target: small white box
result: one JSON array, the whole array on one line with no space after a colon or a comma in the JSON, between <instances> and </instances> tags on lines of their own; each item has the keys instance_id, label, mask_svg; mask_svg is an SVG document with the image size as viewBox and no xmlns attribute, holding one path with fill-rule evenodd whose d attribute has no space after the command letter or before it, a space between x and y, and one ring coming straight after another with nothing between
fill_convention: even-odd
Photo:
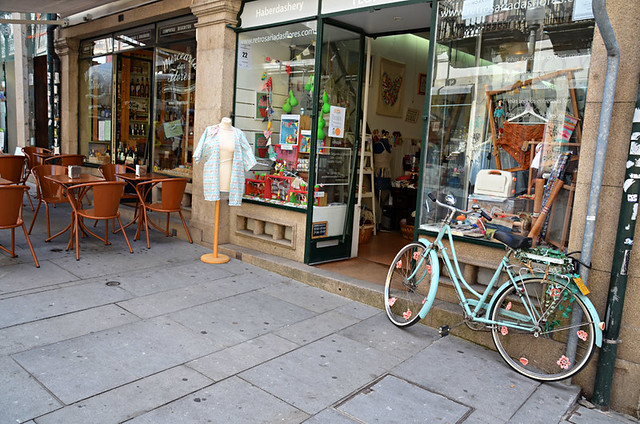
<instances>
[{"instance_id":1,"label":"small white box","mask_svg":"<svg viewBox=\"0 0 640 424\"><path fill-rule=\"evenodd\" d=\"M511 172L502 170L485 169L479 171L476 178L474 194L481 195L485 195L505 198L514 196L515 192L515 179Z\"/></svg>"}]
</instances>

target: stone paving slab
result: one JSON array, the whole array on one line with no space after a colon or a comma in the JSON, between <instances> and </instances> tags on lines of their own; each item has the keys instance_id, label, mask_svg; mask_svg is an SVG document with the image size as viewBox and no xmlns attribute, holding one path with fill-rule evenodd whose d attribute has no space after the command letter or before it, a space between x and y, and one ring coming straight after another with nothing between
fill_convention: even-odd
<instances>
[{"instance_id":1,"label":"stone paving slab","mask_svg":"<svg viewBox=\"0 0 640 424\"><path fill-rule=\"evenodd\" d=\"M218 348L206 338L190 331L165 317L138 322L73 339L21 353L12 356L16 361L67 405L103 392L205 355L214 351Z\"/></svg>"},{"instance_id":2,"label":"stone paving slab","mask_svg":"<svg viewBox=\"0 0 640 424\"><path fill-rule=\"evenodd\" d=\"M138 297L146 296L157 293L186 287L201 283L206 283L211 281L233 276L235 274L226 268L219 266L212 267L202 263L198 258L190 261L174 265L168 268L162 269L162 278L158 278L158 267L147 268L142 270L123 273L112 276L112 279L120 282L122 288Z\"/></svg>"},{"instance_id":3,"label":"stone paving slab","mask_svg":"<svg viewBox=\"0 0 640 424\"><path fill-rule=\"evenodd\" d=\"M119 423L145 413L210 385L212 381L195 371L183 366L178 366L122 386L101 394L65 407L36 419L37 424L111 424Z\"/></svg>"},{"instance_id":4,"label":"stone paving slab","mask_svg":"<svg viewBox=\"0 0 640 424\"><path fill-rule=\"evenodd\" d=\"M357 319L334 311L330 311L287 326L275 333L284 338L300 345L307 344L350 326L358 322Z\"/></svg>"},{"instance_id":5,"label":"stone paving slab","mask_svg":"<svg viewBox=\"0 0 640 424\"><path fill-rule=\"evenodd\" d=\"M568 385L562 382L549 383L540 384L533 393L510 419L510 421L516 423L539 424L547 424L550 416L561 416L567 412L576 402L581 392L578 387Z\"/></svg>"},{"instance_id":6,"label":"stone paving slab","mask_svg":"<svg viewBox=\"0 0 640 424\"><path fill-rule=\"evenodd\" d=\"M211 423L257 424L261 423L270 424L278 422L294 424L304 422L308 415L266 392L236 377L232 377L204 389L127 422L129 424L144 424Z\"/></svg>"},{"instance_id":7,"label":"stone paving slab","mask_svg":"<svg viewBox=\"0 0 640 424\"><path fill-rule=\"evenodd\" d=\"M227 346L265 334L313 316L313 312L256 291L252 291L205 304L171 314L171 318L198 333L208 334L212 337L226 337L233 338Z\"/></svg>"},{"instance_id":8,"label":"stone paving slab","mask_svg":"<svg viewBox=\"0 0 640 424\"><path fill-rule=\"evenodd\" d=\"M52 287L62 283L77 280L76 276L68 272L62 268L48 261L40 261L40 268L36 268L32 262L7 265L3 265L0 260L0 296L5 297L14 293L41 287ZM5 254L3 253L0 258Z\"/></svg>"},{"instance_id":9,"label":"stone paving slab","mask_svg":"<svg viewBox=\"0 0 640 424\"><path fill-rule=\"evenodd\" d=\"M57 409L61 406L60 402L56 399L12 359L7 356L0 356L0 423L17 423L26 421L36 416L44 414L53 410Z\"/></svg>"},{"instance_id":10,"label":"stone paving slab","mask_svg":"<svg viewBox=\"0 0 640 424\"><path fill-rule=\"evenodd\" d=\"M497 417L511 417L534 392L539 383L518 374L507 367L497 353L458 338L446 337L433 343L428 347L392 370L393 374L415 383L427 389Z\"/></svg>"},{"instance_id":11,"label":"stone paving slab","mask_svg":"<svg viewBox=\"0 0 640 424\"><path fill-rule=\"evenodd\" d=\"M455 424L471 412L471 408L419 387L406 381L393 376L386 376L374 385L362 391L336 408L361 422L370 423L400 424L413 423L440 423Z\"/></svg>"},{"instance_id":12,"label":"stone paving slab","mask_svg":"<svg viewBox=\"0 0 640 424\"><path fill-rule=\"evenodd\" d=\"M340 334L383 352L393 355L402 360L405 360L427 347L432 343L439 338L437 331L424 325L415 325L408 328L398 328L391 323L384 312L379 311L377 314L350 327L344 330L340 331Z\"/></svg>"},{"instance_id":13,"label":"stone paving slab","mask_svg":"<svg viewBox=\"0 0 640 424\"><path fill-rule=\"evenodd\" d=\"M284 279L278 284L262 290L262 292L286 301L317 313L322 313L346 304L348 300L342 297L302 283L287 279Z\"/></svg>"},{"instance_id":14,"label":"stone paving slab","mask_svg":"<svg viewBox=\"0 0 640 424\"><path fill-rule=\"evenodd\" d=\"M196 370L215 381L219 381L248 369L298 348L298 345L275 335L271 334L267 334L225 349L187 363L188 366Z\"/></svg>"},{"instance_id":15,"label":"stone paving slab","mask_svg":"<svg viewBox=\"0 0 640 424\"><path fill-rule=\"evenodd\" d=\"M385 373L400 361L396 358L339 335L335 334L295 350L242 373L239 376L292 405L310 414L314 414L331 405Z\"/></svg>"},{"instance_id":16,"label":"stone paving slab","mask_svg":"<svg viewBox=\"0 0 640 424\"><path fill-rule=\"evenodd\" d=\"M171 290L154 293L146 296L142 296L119 303L121 307L142 318L149 318L175 312L192 307L198 306L253 290L263 287L263 283L259 280L249 279L244 276L230 276L222 279L216 279Z\"/></svg>"},{"instance_id":17,"label":"stone paving slab","mask_svg":"<svg viewBox=\"0 0 640 424\"><path fill-rule=\"evenodd\" d=\"M90 283L71 287L59 288L27 295L0 300L0 328L16 325L77 311L121 301L131 298L130 294L116 287L111 287L104 284Z\"/></svg>"},{"instance_id":18,"label":"stone paving slab","mask_svg":"<svg viewBox=\"0 0 640 424\"><path fill-rule=\"evenodd\" d=\"M73 338L138 321L138 318L115 305L106 305L70 313L55 317L31 322L6 328L0 330L0 354L6 354L15 353Z\"/></svg>"},{"instance_id":19,"label":"stone paving slab","mask_svg":"<svg viewBox=\"0 0 640 424\"><path fill-rule=\"evenodd\" d=\"M354 420L339 412L332 408L327 409L323 410L306 421L305 420L305 424L357 424L355 423L361 424L361 422Z\"/></svg>"},{"instance_id":20,"label":"stone paving slab","mask_svg":"<svg viewBox=\"0 0 640 424\"><path fill-rule=\"evenodd\" d=\"M606 412L595 409L590 409L579 405L566 421L573 424L601 424L605 423L610 424L626 424L639 423L640 421L632 417L611 411Z\"/></svg>"}]
</instances>

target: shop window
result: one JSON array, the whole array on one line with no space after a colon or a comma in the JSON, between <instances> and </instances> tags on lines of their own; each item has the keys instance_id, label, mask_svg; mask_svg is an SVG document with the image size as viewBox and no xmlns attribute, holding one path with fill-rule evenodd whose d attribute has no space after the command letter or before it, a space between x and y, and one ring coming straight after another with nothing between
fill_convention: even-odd
<instances>
[{"instance_id":1,"label":"shop window","mask_svg":"<svg viewBox=\"0 0 640 424\"><path fill-rule=\"evenodd\" d=\"M594 26L593 19L580 20L573 16L573 8L563 3L531 2L526 6L515 0L509 0L485 10L479 2L451 0L438 2L438 18L426 157L423 173L423 197L434 191L441 198L448 194L455 195L457 208L468 209L477 203L494 217L493 222L479 223L475 217L460 222L455 231L464 236L491 240L492 233L499 229L527 235L540 206L550 205L551 211L539 235L541 242L563 249L567 246L573 196L580 153L585 102ZM444 213L428 200L422 210L420 226L421 230L437 230ZM556 181L563 181L562 191L556 197L550 195Z\"/></svg>"},{"instance_id":2,"label":"shop window","mask_svg":"<svg viewBox=\"0 0 640 424\"><path fill-rule=\"evenodd\" d=\"M265 170L246 180L245 197L262 202L287 205L293 207L306 208L308 199L306 185L308 181L311 132L312 91L314 86L316 22L306 22L240 33L238 37L238 55L235 114L234 126L243 130L249 141L254 147L255 155L259 162L266 165Z\"/></svg>"}]
</instances>

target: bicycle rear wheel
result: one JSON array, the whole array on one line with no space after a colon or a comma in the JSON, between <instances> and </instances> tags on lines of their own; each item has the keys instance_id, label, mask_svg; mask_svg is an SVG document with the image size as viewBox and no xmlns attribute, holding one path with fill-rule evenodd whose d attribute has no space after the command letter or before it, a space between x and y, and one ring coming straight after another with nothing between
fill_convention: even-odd
<instances>
[{"instance_id":1,"label":"bicycle rear wheel","mask_svg":"<svg viewBox=\"0 0 640 424\"><path fill-rule=\"evenodd\" d=\"M437 271L437 263L434 270L431 261L431 256L426 250L425 246L420 243L410 243L402 248L398 253L390 266L385 283L384 298L385 310L392 323L399 327L408 327L418 322L420 318L418 314L424 305L431 287L432 279L432 271Z\"/></svg>"},{"instance_id":2,"label":"bicycle rear wheel","mask_svg":"<svg viewBox=\"0 0 640 424\"><path fill-rule=\"evenodd\" d=\"M556 381L568 378L577 373L588 363L594 351L595 337L595 323L581 298L573 291L578 289L565 282L558 282L540 278L532 278L517 282L517 287L509 286L500 293L490 312L491 319L503 323L492 327L492 337L498 352L511 368L523 375L539 381ZM510 327L510 325L533 328L529 331Z\"/></svg>"}]
</instances>

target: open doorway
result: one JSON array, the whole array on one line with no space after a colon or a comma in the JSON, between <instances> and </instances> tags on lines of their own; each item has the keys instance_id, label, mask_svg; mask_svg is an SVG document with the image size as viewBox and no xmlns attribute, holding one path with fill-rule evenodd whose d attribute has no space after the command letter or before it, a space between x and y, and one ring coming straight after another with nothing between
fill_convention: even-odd
<instances>
[{"instance_id":1,"label":"open doorway","mask_svg":"<svg viewBox=\"0 0 640 424\"><path fill-rule=\"evenodd\" d=\"M347 260L324 264L319 266L344 274L382 284L389 266L399 248L413 239L421 145L423 137L423 119L427 80L426 75L429 40L428 30L409 33L379 36L371 40L370 77L368 81L363 81L363 91L368 90L366 113L366 130L365 157L370 157L371 161L365 160L362 182L362 207L360 217L361 226L357 257Z\"/></svg>"}]
</instances>

